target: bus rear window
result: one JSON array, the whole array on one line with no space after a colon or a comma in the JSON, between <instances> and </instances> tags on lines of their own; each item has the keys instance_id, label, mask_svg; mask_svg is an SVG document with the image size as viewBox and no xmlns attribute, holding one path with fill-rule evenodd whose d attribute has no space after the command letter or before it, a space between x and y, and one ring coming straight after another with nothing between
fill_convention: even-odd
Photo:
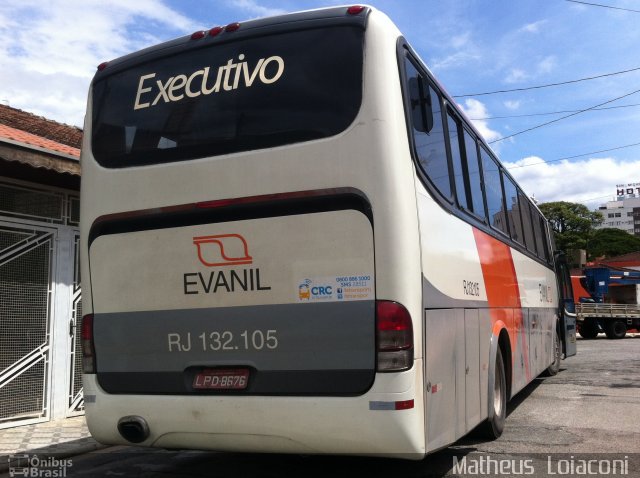
<instances>
[{"instance_id":1,"label":"bus rear window","mask_svg":"<svg viewBox=\"0 0 640 478\"><path fill-rule=\"evenodd\" d=\"M93 90L92 153L102 166L115 168L179 161L236 152L267 148L332 136L344 131L354 120L362 102L363 30L356 27L339 26L330 28L304 30L253 38L227 43L209 45L138 65L95 81Z\"/></svg>"}]
</instances>

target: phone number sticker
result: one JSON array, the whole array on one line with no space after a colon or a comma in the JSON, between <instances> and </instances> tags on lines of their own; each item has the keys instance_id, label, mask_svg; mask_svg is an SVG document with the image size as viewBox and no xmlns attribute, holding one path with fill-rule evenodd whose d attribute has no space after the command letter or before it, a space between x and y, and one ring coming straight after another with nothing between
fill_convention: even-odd
<instances>
[{"instance_id":1,"label":"phone number sticker","mask_svg":"<svg viewBox=\"0 0 640 478\"><path fill-rule=\"evenodd\" d=\"M323 301L328 302L363 300L369 300L374 298L374 292L373 279L372 275L363 274L323 277L314 277L304 278L297 282L295 291L297 302L319 302Z\"/></svg>"}]
</instances>

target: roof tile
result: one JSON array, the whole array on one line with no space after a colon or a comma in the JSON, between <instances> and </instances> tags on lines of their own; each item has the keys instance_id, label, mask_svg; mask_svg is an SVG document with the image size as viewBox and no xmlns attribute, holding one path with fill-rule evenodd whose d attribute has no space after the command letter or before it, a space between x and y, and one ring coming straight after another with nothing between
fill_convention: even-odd
<instances>
[{"instance_id":1,"label":"roof tile","mask_svg":"<svg viewBox=\"0 0 640 478\"><path fill-rule=\"evenodd\" d=\"M29 145L51 150L73 156L79 159L80 153L80 149L32 134L15 128L0 124L0 138L4 138Z\"/></svg>"}]
</instances>

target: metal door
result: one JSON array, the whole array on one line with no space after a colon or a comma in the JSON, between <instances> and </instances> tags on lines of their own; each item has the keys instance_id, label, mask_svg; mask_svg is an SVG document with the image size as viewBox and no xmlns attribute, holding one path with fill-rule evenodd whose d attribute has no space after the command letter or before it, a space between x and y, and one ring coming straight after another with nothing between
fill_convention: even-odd
<instances>
[{"instance_id":1,"label":"metal door","mask_svg":"<svg viewBox=\"0 0 640 478\"><path fill-rule=\"evenodd\" d=\"M74 234L74 273L73 286L71 291L72 297L72 316L70 320L70 365L69 396L67 416L72 416L79 415L84 413L84 406L82 378L81 324L82 318L82 303L79 258L79 234Z\"/></svg>"},{"instance_id":2,"label":"metal door","mask_svg":"<svg viewBox=\"0 0 640 478\"><path fill-rule=\"evenodd\" d=\"M24 423L47 420L49 415L50 391L49 381L50 371L51 317L53 288L52 275L55 257L54 246L56 231L52 229L0 221L0 428L15 426L16 422Z\"/></svg>"}]
</instances>

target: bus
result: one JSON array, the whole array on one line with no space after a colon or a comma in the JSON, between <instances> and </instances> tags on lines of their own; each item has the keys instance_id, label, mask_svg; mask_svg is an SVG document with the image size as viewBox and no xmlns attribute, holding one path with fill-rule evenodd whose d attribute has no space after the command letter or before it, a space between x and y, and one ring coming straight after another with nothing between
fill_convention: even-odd
<instances>
[{"instance_id":1,"label":"bus","mask_svg":"<svg viewBox=\"0 0 640 478\"><path fill-rule=\"evenodd\" d=\"M88 427L98 442L168 448L311 454L359 454L417 459L452 443L475 429L493 439L503 432L507 402L542 372L557 374L561 358L575 354L575 319L570 309L571 286L560 256L556 256L548 223L387 16L371 7L353 6L315 10L214 27L100 65L90 87L82 152L81 222L83 303L84 397Z\"/></svg>"}]
</instances>

